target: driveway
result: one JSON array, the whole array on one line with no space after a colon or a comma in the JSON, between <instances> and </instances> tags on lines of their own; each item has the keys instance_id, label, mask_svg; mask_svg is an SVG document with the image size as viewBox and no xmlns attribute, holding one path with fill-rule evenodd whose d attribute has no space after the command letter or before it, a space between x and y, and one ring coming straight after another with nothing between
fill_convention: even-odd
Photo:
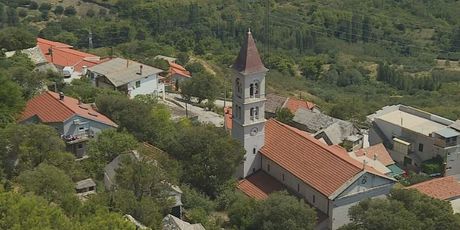
<instances>
[{"instance_id":1,"label":"driveway","mask_svg":"<svg viewBox=\"0 0 460 230\"><path fill-rule=\"evenodd\" d=\"M182 117L185 116L185 112L187 108L187 113L189 117L196 116L197 116L198 121L205 123L209 123L214 125L218 127L223 127L224 122L224 118L223 116L218 114L211 111L208 111L200 107L195 106L176 99L180 98L180 95L171 93L166 93L166 98L169 100L175 102L173 103L166 103L173 111L176 110L183 111L176 114L178 115L183 114Z\"/></svg>"}]
</instances>

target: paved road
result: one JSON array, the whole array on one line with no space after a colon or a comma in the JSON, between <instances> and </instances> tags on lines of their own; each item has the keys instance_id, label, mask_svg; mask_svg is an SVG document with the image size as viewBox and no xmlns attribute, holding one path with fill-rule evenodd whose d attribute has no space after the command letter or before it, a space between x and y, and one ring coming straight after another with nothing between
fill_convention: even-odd
<instances>
[{"instance_id":1,"label":"paved road","mask_svg":"<svg viewBox=\"0 0 460 230\"><path fill-rule=\"evenodd\" d=\"M211 111L208 111L200 107L195 106L188 104L185 103L179 100L176 99L181 97L179 96L181 95L170 93L166 93L166 98L173 101L181 106L182 107L180 107L176 105L170 105L173 103L168 103L169 106L178 107L173 109L179 109L179 108L184 111L183 116L185 116L185 108L187 107L188 112L190 117L195 115L198 117L198 121L205 123L210 123L218 127L223 127L224 119L224 117L218 114Z\"/></svg>"}]
</instances>

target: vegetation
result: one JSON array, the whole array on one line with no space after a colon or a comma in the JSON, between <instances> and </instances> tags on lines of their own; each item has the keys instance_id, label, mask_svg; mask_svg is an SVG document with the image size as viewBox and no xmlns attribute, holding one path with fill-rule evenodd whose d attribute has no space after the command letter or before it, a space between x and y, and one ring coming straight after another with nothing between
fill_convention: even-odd
<instances>
[{"instance_id":1,"label":"vegetation","mask_svg":"<svg viewBox=\"0 0 460 230\"><path fill-rule=\"evenodd\" d=\"M385 200L381 199L365 200L350 209L349 213L352 223L348 224L340 229L380 229L384 230L389 229L456 229L460 228L460 217L457 213L454 216L452 208L449 202L431 198L415 190L397 189L392 192L390 198Z\"/></svg>"},{"instance_id":2,"label":"vegetation","mask_svg":"<svg viewBox=\"0 0 460 230\"><path fill-rule=\"evenodd\" d=\"M460 113L460 79L458 62L460 55L459 1L368 1L346 0L308 1L304 0L276 1L198 0L194 1L92 0L94 8L82 9L83 1L74 5L52 4L46 1L14 0L0 0L0 182L0 229L128 229L133 227L121 215L129 214L155 230L171 206L166 182L180 185L184 192L183 199L187 220L193 223L200 222L208 229L232 228L245 229L313 229L315 214L306 204L284 193L273 194L266 201L255 201L236 192L232 174L243 158L244 149L222 129L194 123L188 120L172 121L168 109L150 97L137 97L133 101L114 91L95 88L88 79L76 80L66 85L57 73L41 73L34 71L34 63L19 51L7 59L5 53L34 47L37 36L66 43L103 57L122 56L167 70L167 63L152 58L159 54L177 57L177 62L192 72L193 78L179 86L185 99L203 102L211 109L215 100L223 95L231 73L228 67L232 64L248 27L252 31L265 64L270 70L267 79L267 91L312 100L330 115L365 126L365 116L386 105L400 103L410 105L456 120ZM95 103L100 111L119 124L118 130L105 131L90 143L88 150L91 160L76 162L73 156L65 151L64 144L54 128L41 125L14 125L28 99L50 86L86 103ZM362 202L349 213L354 221L343 229L458 229L458 215L454 216L446 203L426 197L412 191L395 190L389 200L371 200ZM136 160L125 155L117 175L117 190L104 192L102 188L103 167L115 158L134 149L149 157ZM74 195L74 182L90 177L98 183L98 194L81 203ZM410 174L401 183L412 184L428 179L423 175ZM292 120L292 113L279 109L276 117L287 124ZM141 142L148 142L166 151L153 154L142 147ZM440 171L432 162L426 162L423 170L428 173ZM220 213L228 214L229 222L225 222ZM91 50L88 40L90 33L93 41Z\"/></svg>"}]
</instances>

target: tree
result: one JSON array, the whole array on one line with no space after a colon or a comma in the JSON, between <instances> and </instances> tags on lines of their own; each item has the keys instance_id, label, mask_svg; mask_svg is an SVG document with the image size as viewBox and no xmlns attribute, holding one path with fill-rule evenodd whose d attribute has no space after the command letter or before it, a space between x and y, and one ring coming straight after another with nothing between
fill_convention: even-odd
<instances>
[{"instance_id":1,"label":"tree","mask_svg":"<svg viewBox=\"0 0 460 230\"><path fill-rule=\"evenodd\" d=\"M53 12L57 15L62 15L64 12L64 7L60 5L57 5L54 10Z\"/></svg>"},{"instance_id":2,"label":"tree","mask_svg":"<svg viewBox=\"0 0 460 230\"><path fill-rule=\"evenodd\" d=\"M275 116L277 120L286 124L290 124L291 123L293 118L294 118L294 114L287 108L277 108L275 112Z\"/></svg>"},{"instance_id":3,"label":"tree","mask_svg":"<svg viewBox=\"0 0 460 230\"><path fill-rule=\"evenodd\" d=\"M94 139L90 141L88 148L88 155L93 159L91 162L91 171L96 174L97 178L102 177L103 173L103 169L105 165L109 163L119 155L135 149L138 147L138 143L134 136L128 133L124 132L118 132L113 129L108 129L110 130L105 130L101 133Z\"/></svg>"},{"instance_id":4,"label":"tree","mask_svg":"<svg viewBox=\"0 0 460 230\"><path fill-rule=\"evenodd\" d=\"M35 36L27 31L26 30L15 27L10 27L8 28L2 29L0 32L0 49L4 48L5 49L9 51L14 50L19 50L34 47L36 44Z\"/></svg>"},{"instance_id":5,"label":"tree","mask_svg":"<svg viewBox=\"0 0 460 230\"><path fill-rule=\"evenodd\" d=\"M17 116L22 110L25 104L25 102L22 96L22 92L20 87L15 83L7 78L4 73L0 72L0 83L1 87L0 88L0 127L4 127L6 124L14 122Z\"/></svg>"},{"instance_id":6,"label":"tree","mask_svg":"<svg viewBox=\"0 0 460 230\"><path fill-rule=\"evenodd\" d=\"M185 52L180 52L177 56L177 63L183 66L187 65L187 63L188 63L190 59L189 55Z\"/></svg>"},{"instance_id":7,"label":"tree","mask_svg":"<svg viewBox=\"0 0 460 230\"><path fill-rule=\"evenodd\" d=\"M136 228L133 223L130 222L118 213L110 212L103 208L100 208L95 211L96 212L91 214L86 218L82 219L80 229L93 230L101 230L122 229L134 229Z\"/></svg>"},{"instance_id":8,"label":"tree","mask_svg":"<svg viewBox=\"0 0 460 230\"><path fill-rule=\"evenodd\" d=\"M0 130L0 151L3 167L6 171L6 175L12 176L26 170L30 170L37 166L51 157L54 153L63 152L65 145L54 128L46 125L20 125L12 124Z\"/></svg>"},{"instance_id":9,"label":"tree","mask_svg":"<svg viewBox=\"0 0 460 230\"><path fill-rule=\"evenodd\" d=\"M31 1L29 5L29 9L31 10L35 10L38 9L38 3L34 1Z\"/></svg>"},{"instance_id":10,"label":"tree","mask_svg":"<svg viewBox=\"0 0 460 230\"><path fill-rule=\"evenodd\" d=\"M394 189L390 194L388 199L370 199L362 201L357 205L353 207L349 210L349 215L352 221L350 224L345 225L342 229L379 229L383 230L390 229L460 229L460 218L454 214L451 206L449 202L431 198L413 189Z\"/></svg>"},{"instance_id":11,"label":"tree","mask_svg":"<svg viewBox=\"0 0 460 230\"><path fill-rule=\"evenodd\" d=\"M23 67L17 67L11 69L11 77L15 82L21 86L23 90L23 94L24 98L29 99L30 99L42 90L45 82L46 76L47 75L35 72L32 72Z\"/></svg>"},{"instance_id":12,"label":"tree","mask_svg":"<svg viewBox=\"0 0 460 230\"><path fill-rule=\"evenodd\" d=\"M89 9L86 14L88 17L94 17L96 14L94 10L93 9Z\"/></svg>"},{"instance_id":13,"label":"tree","mask_svg":"<svg viewBox=\"0 0 460 230\"><path fill-rule=\"evenodd\" d=\"M237 167L242 160L245 152L240 143L233 139L222 129L205 125L207 126L195 126L183 128L177 137L176 144L169 147L167 151L182 163L183 171L183 175L182 180L198 189L211 197L215 197L220 186L232 177Z\"/></svg>"},{"instance_id":14,"label":"tree","mask_svg":"<svg viewBox=\"0 0 460 230\"><path fill-rule=\"evenodd\" d=\"M216 77L208 73L197 73L199 74L194 74L192 78L185 81L183 81L188 83L184 83L179 87L183 90L182 95L187 98L192 96L197 98L199 104L206 99L213 103L216 99L219 94L220 84Z\"/></svg>"},{"instance_id":15,"label":"tree","mask_svg":"<svg viewBox=\"0 0 460 230\"><path fill-rule=\"evenodd\" d=\"M74 6L69 6L67 7L66 7L64 11L64 15L68 16L72 16L76 15L77 12Z\"/></svg>"},{"instance_id":16,"label":"tree","mask_svg":"<svg viewBox=\"0 0 460 230\"><path fill-rule=\"evenodd\" d=\"M270 195L267 200L258 201L245 197L241 197L231 205L229 212L230 221L232 225L241 229L251 230L260 229L264 230L287 229L314 229L316 221L316 215L314 210L301 200L299 200L285 192L277 192Z\"/></svg>"},{"instance_id":17,"label":"tree","mask_svg":"<svg viewBox=\"0 0 460 230\"><path fill-rule=\"evenodd\" d=\"M304 76L309 79L316 80L318 79L321 72L322 61L318 58L312 57L306 57L303 61L301 65L301 70Z\"/></svg>"},{"instance_id":18,"label":"tree","mask_svg":"<svg viewBox=\"0 0 460 230\"><path fill-rule=\"evenodd\" d=\"M52 6L50 3L49 3L43 2L45 3L41 3L38 9L39 11L43 12L47 12L51 10Z\"/></svg>"},{"instance_id":19,"label":"tree","mask_svg":"<svg viewBox=\"0 0 460 230\"><path fill-rule=\"evenodd\" d=\"M7 18L7 24L10 26L17 26L19 23L19 18L16 9L12 7L8 7L6 12Z\"/></svg>"},{"instance_id":20,"label":"tree","mask_svg":"<svg viewBox=\"0 0 460 230\"><path fill-rule=\"evenodd\" d=\"M25 195L25 196L12 192L0 193L0 214L2 218L0 222L0 229L72 229L73 224L70 221L65 215L60 208L47 202L47 201L40 197L32 195Z\"/></svg>"},{"instance_id":21,"label":"tree","mask_svg":"<svg viewBox=\"0 0 460 230\"><path fill-rule=\"evenodd\" d=\"M22 188L23 192L32 192L36 195L40 196L51 202L62 203L64 198L66 198L74 194L74 184L70 178L66 175L64 171L52 166L45 164L40 164L36 169L30 170L25 171L19 175L17 179Z\"/></svg>"}]
</instances>

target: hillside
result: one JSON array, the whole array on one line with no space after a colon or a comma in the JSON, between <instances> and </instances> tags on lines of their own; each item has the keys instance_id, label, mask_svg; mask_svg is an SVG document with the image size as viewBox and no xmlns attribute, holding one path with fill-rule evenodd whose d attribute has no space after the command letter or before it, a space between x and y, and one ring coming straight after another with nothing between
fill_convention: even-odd
<instances>
[{"instance_id":1,"label":"hillside","mask_svg":"<svg viewBox=\"0 0 460 230\"><path fill-rule=\"evenodd\" d=\"M55 8L60 5L68 7L69 1L53 1L52 9L45 13L41 9L42 21L38 18L22 17L24 22L32 21L39 26L38 36L69 43L81 49L89 49L88 39L91 30L95 52L107 55L122 55L152 64L152 57L160 54L176 56L183 53L205 60L212 66L218 66L218 77L229 76L224 73L233 60L245 31L250 28L256 38L265 63L271 70L268 80L270 90L278 93L305 97L318 103L328 112L341 118L362 121L365 115L387 104L406 103L456 120L460 112L457 84L460 79L458 61L460 54L460 20L458 16L460 2L455 0L429 1L399 1L383 0L379 1L335 0L317 1L295 0L248 1L200 0L189 1L103 0L87 0L75 5L78 18L71 15L56 15ZM88 4L93 4L92 12L88 14ZM391 73L391 76L378 76L378 73ZM2 0L13 7L12 2L19 2ZM355 106L345 109L350 102ZM24 8L18 7L18 12Z\"/></svg>"}]
</instances>

